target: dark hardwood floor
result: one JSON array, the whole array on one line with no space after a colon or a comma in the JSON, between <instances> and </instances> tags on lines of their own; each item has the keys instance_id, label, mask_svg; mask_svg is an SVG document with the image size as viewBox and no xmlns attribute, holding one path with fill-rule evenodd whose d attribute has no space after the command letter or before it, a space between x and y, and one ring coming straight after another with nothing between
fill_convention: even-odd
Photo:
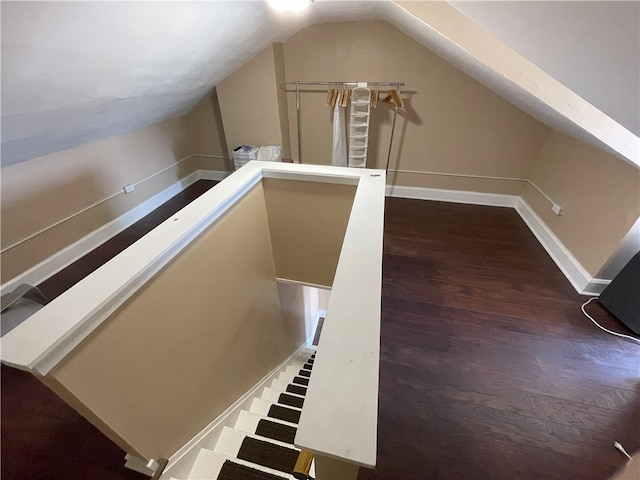
<instances>
[{"instance_id":1,"label":"dark hardwood floor","mask_svg":"<svg viewBox=\"0 0 640 480\"><path fill-rule=\"evenodd\" d=\"M383 286L378 445L378 464L375 470L361 470L359 480L385 479L606 479L626 460L612 445L613 439L621 442L630 452L640 449L640 346L599 331L579 310L585 298L577 294L513 209L388 198L386 207ZM631 334L594 301L589 307L605 327Z\"/></svg>"},{"instance_id":2,"label":"dark hardwood floor","mask_svg":"<svg viewBox=\"0 0 640 480\"><path fill-rule=\"evenodd\" d=\"M124 468L124 452L29 373L1 365L1 457L1 480L141 480L150 478ZM38 286L50 302L55 298L147 233L217 183L213 181L199 180L142 219L77 261L42 283Z\"/></svg>"},{"instance_id":3,"label":"dark hardwood floor","mask_svg":"<svg viewBox=\"0 0 640 480\"><path fill-rule=\"evenodd\" d=\"M376 470L361 470L360 480L459 479L606 479L625 460L611 445L615 438L631 452L640 448L640 347L599 331L578 309L585 298L578 296L515 212L509 209L409 200L387 199L383 285L378 448L378 464ZM124 453L30 375L2 366L2 479L88 479L107 480L148 478L122 468ZM146 219L89 259L83 260L40 285L47 295L53 298L161 221ZM596 303L589 308L610 329L627 331ZM184 202L212 186L201 183L175 202ZM177 204L164 206L166 218L177 210Z\"/></svg>"}]
</instances>

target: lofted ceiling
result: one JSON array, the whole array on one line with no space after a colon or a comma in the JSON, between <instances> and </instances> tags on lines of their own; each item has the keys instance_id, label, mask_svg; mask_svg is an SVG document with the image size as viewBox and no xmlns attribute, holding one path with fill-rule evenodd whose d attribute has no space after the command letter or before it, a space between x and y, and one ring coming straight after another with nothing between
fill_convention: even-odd
<instances>
[{"instance_id":1,"label":"lofted ceiling","mask_svg":"<svg viewBox=\"0 0 640 480\"><path fill-rule=\"evenodd\" d=\"M524 1L512 2L478 1L451 1L450 4L472 20L490 31L499 39L618 122L636 135L640 135L640 1Z\"/></svg>"},{"instance_id":2,"label":"lofted ceiling","mask_svg":"<svg viewBox=\"0 0 640 480\"><path fill-rule=\"evenodd\" d=\"M539 120L563 132L603 148L638 165L640 39L639 2L452 2L453 7L441 2L345 1L318 0L301 15L276 14L263 0L250 1L157 2L2 2L2 166L125 133L188 112L210 89L273 41L283 41L310 24L331 22L381 20L389 22Z\"/></svg>"}]
</instances>

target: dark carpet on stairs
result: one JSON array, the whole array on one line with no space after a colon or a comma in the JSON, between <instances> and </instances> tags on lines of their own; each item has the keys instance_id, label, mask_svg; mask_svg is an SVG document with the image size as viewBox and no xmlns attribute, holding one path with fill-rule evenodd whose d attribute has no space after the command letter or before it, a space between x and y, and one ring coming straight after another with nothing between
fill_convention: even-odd
<instances>
[{"instance_id":1,"label":"dark carpet on stairs","mask_svg":"<svg viewBox=\"0 0 640 480\"><path fill-rule=\"evenodd\" d=\"M299 372L299 374L300 376L309 377L311 376L311 372L310 370L302 369Z\"/></svg>"},{"instance_id":2,"label":"dark carpet on stairs","mask_svg":"<svg viewBox=\"0 0 640 480\"><path fill-rule=\"evenodd\" d=\"M304 399L296 396L291 395L284 393L279 395L278 403L285 405L291 406L297 408L303 408Z\"/></svg>"},{"instance_id":3,"label":"dark carpet on stairs","mask_svg":"<svg viewBox=\"0 0 640 480\"><path fill-rule=\"evenodd\" d=\"M293 384L289 384L286 389L287 392L304 396L306 393L307 389L304 387L297 385Z\"/></svg>"},{"instance_id":4,"label":"dark carpet on stairs","mask_svg":"<svg viewBox=\"0 0 640 480\"><path fill-rule=\"evenodd\" d=\"M301 411L291 409L275 404L270 407L268 414L269 417L275 418L286 421L292 423L297 423L299 422Z\"/></svg>"},{"instance_id":5,"label":"dark carpet on stairs","mask_svg":"<svg viewBox=\"0 0 640 480\"><path fill-rule=\"evenodd\" d=\"M227 460L224 464L216 480L282 480L283 477L277 476L250 468Z\"/></svg>"},{"instance_id":6,"label":"dark carpet on stairs","mask_svg":"<svg viewBox=\"0 0 640 480\"><path fill-rule=\"evenodd\" d=\"M309 380L308 378L304 378L299 376L295 376L292 382L299 385L308 386Z\"/></svg>"},{"instance_id":7,"label":"dark carpet on stairs","mask_svg":"<svg viewBox=\"0 0 640 480\"><path fill-rule=\"evenodd\" d=\"M262 418L258 423L255 433L260 436L269 438L286 443L293 444L296 432L296 428L291 426L269 421Z\"/></svg>"},{"instance_id":8,"label":"dark carpet on stairs","mask_svg":"<svg viewBox=\"0 0 640 480\"><path fill-rule=\"evenodd\" d=\"M297 450L280 446L272 443L256 439L249 437L245 437L238 453L237 458L284 472L288 474L292 473L299 454Z\"/></svg>"}]
</instances>

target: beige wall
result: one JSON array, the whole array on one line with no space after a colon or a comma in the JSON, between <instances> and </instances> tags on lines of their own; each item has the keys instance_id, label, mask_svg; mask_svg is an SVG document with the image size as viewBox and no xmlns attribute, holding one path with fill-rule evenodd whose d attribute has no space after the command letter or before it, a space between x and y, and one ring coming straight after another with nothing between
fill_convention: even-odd
<instances>
[{"instance_id":1,"label":"beige wall","mask_svg":"<svg viewBox=\"0 0 640 480\"><path fill-rule=\"evenodd\" d=\"M263 190L260 184L219 220L121 307L50 373L50 377L86 406L125 442L146 458L168 457L299 347L304 342L305 322L295 314L295 306L283 316L281 311Z\"/></svg>"},{"instance_id":2,"label":"beige wall","mask_svg":"<svg viewBox=\"0 0 640 480\"><path fill-rule=\"evenodd\" d=\"M357 186L265 178L263 182L277 276L281 278L330 287L332 285Z\"/></svg>"},{"instance_id":3,"label":"beige wall","mask_svg":"<svg viewBox=\"0 0 640 480\"><path fill-rule=\"evenodd\" d=\"M290 130L288 116L288 102L286 89L280 84L286 81L286 75L284 53L284 45L281 43L273 43L274 64L276 79L277 96L281 135L282 139L282 158L291 158L291 151Z\"/></svg>"},{"instance_id":4,"label":"beige wall","mask_svg":"<svg viewBox=\"0 0 640 480\"><path fill-rule=\"evenodd\" d=\"M184 118L157 124L129 134L41 157L3 168L1 172L1 190L2 242L3 248L20 240L122 190L123 185L137 182L167 167L171 168L138 186L131 194L122 194L2 254L2 282L9 280L131 209L193 171L193 166L189 161L170 167L189 154Z\"/></svg>"},{"instance_id":5,"label":"beige wall","mask_svg":"<svg viewBox=\"0 0 640 480\"><path fill-rule=\"evenodd\" d=\"M365 22L316 25L303 30L288 40L284 47L287 80L404 81L406 85L403 95L406 107L397 120L391 168L398 169L511 177L526 177L549 129L501 98L390 25L383 22ZM319 88L315 92L301 94L303 163L329 164L331 160L331 111L325 104L326 91ZM522 182L474 180L390 173L387 182L404 185L520 194ZM368 166L385 168L392 117L388 104L372 110ZM294 93L289 93L289 118L293 156L297 159L295 108Z\"/></svg>"},{"instance_id":6,"label":"beige wall","mask_svg":"<svg viewBox=\"0 0 640 480\"><path fill-rule=\"evenodd\" d=\"M223 158L211 158L226 156L226 150L215 92L204 98L190 114L184 117L159 123L128 134L52 154L2 168L0 177L1 189L2 249L117 193L115 197L3 253L1 276L2 284L8 281L130 210L197 169L229 170L229 162ZM131 194L121 194L123 185L138 182L166 168L163 172L137 186ZM175 163L192 154L205 155L191 158L177 165Z\"/></svg>"},{"instance_id":7,"label":"beige wall","mask_svg":"<svg viewBox=\"0 0 640 480\"><path fill-rule=\"evenodd\" d=\"M211 93L205 96L196 106L192 112L185 117L187 129L189 152L198 156L195 160L198 168L219 171L232 171L232 166L228 159L225 137L218 101L217 93L214 88Z\"/></svg>"},{"instance_id":8,"label":"beige wall","mask_svg":"<svg viewBox=\"0 0 640 480\"><path fill-rule=\"evenodd\" d=\"M216 86L229 157L233 149L242 144L261 145L283 145L280 117L280 106L277 93L279 88L278 79L282 74L282 65L276 68L278 56L277 51L278 47L270 45L248 62Z\"/></svg>"},{"instance_id":9,"label":"beige wall","mask_svg":"<svg viewBox=\"0 0 640 480\"><path fill-rule=\"evenodd\" d=\"M550 203L546 200L531 186L526 186L522 196L589 273L595 276L614 251L640 214L640 170L621 160L572 138L553 131L548 138L530 174L530 178L553 199L567 207L562 217L553 214Z\"/></svg>"}]
</instances>

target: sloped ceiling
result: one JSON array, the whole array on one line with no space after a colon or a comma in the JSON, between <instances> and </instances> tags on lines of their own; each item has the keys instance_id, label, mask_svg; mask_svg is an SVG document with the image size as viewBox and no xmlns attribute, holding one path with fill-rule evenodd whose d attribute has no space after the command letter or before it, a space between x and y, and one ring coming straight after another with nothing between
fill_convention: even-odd
<instances>
[{"instance_id":1,"label":"sloped ceiling","mask_svg":"<svg viewBox=\"0 0 640 480\"><path fill-rule=\"evenodd\" d=\"M632 121L639 116L632 75L620 85L620 69L636 61L640 55L635 22L620 23L615 15L609 19L606 28L594 27L590 32L604 44L587 62L561 63L558 52L572 41L571 30L561 31L562 22L571 24L572 10L568 6L556 20L556 28L545 28L541 19L528 28L513 28L517 21L527 26L527 6L517 7L521 2L506 2L508 15L498 8L479 9L455 3L457 9L487 28L498 38L551 74L540 82L554 81L553 74L568 87L572 105L583 102L586 109L562 109L522 82L515 81L480 54L508 46L484 39L485 52L475 53L472 39L457 34L451 24L468 19L448 5L433 2L449 20L437 22L438 10L419 10L419 2L317 0L302 16L275 14L264 1L154 2L2 2L2 166L124 133L187 113L210 89L273 41L283 41L310 24L343 21L386 20L538 119L561 131L604 148L639 165L637 127ZM574 51L592 50L592 44L581 38ZM620 61L605 62L613 50ZM570 2L543 2L552 12L553 4ZM619 39L630 48L619 49ZM598 74L605 68L611 76ZM537 47L526 50L530 42Z\"/></svg>"},{"instance_id":2,"label":"sloped ceiling","mask_svg":"<svg viewBox=\"0 0 640 480\"><path fill-rule=\"evenodd\" d=\"M499 39L621 124L636 135L640 135L640 1L613 2L609 1L521 1L517 2L465 1L451 1L450 4L472 20L490 31Z\"/></svg>"}]
</instances>

